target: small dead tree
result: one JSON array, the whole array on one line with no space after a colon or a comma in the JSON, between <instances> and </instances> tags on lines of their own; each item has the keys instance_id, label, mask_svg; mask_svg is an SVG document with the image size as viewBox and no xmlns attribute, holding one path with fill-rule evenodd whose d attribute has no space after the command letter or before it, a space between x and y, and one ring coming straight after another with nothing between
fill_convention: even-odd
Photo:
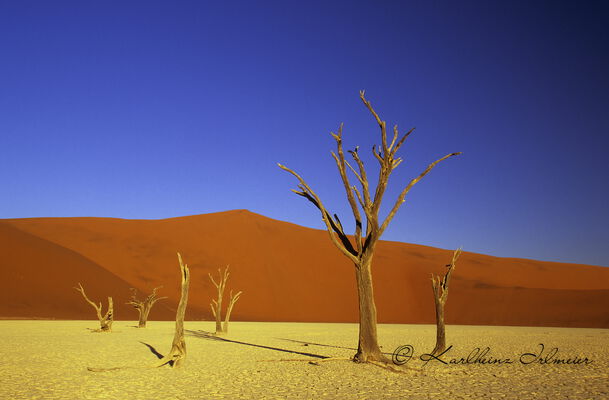
<instances>
[{"instance_id":1,"label":"small dead tree","mask_svg":"<svg viewBox=\"0 0 609 400\"><path fill-rule=\"evenodd\" d=\"M430 164L423 172L409 182L399 195L385 220L379 220L379 210L391 174L403 160L395 157L397 152L414 128L399 138L397 124L393 129L393 137L390 144L387 139L386 124L379 116L361 90L360 98L380 126L382 146L372 146L372 152L380 166L378 180L375 190L371 192L367 172L358 152L358 147L349 152L355 163L355 168L345 159L342 142L342 123L336 133L331 133L337 145L337 152L332 154L337 166L355 222L354 244L348 237L338 216L329 212L318 196L299 174L283 165L277 164L280 168L292 174L299 181L298 190L292 190L296 194L305 198L318 208L331 240L336 247L354 264L359 306L359 336L358 349L353 359L357 362L378 361L389 362L379 348L377 334L377 313L374 299L371 269L374 252L377 242L400 207L405 202L405 198L413 186L434 168L439 162L462 153L451 153ZM348 169L352 172L361 188L351 184L348 175ZM360 207L366 220L365 231L362 226L362 214Z\"/></svg>"},{"instance_id":2,"label":"small dead tree","mask_svg":"<svg viewBox=\"0 0 609 400\"><path fill-rule=\"evenodd\" d=\"M436 355L442 353L446 348L444 313L444 308L448 294L448 287L451 275L456 265L457 260L461 253L461 248L459 248L454 251L451 263L445 266L448 268L445 274L442 278L440 276L432 274L431 278L435 304L436 320L436 344L434 349L431 354Z\"/></svg>"},{"instance_id":3,"label":"small dead tree","mask_svg":"<svg viewBox=\"0 0 609 400\"><path fill-rule=\"evenodd\" d=\"M98 319L100 323L100 329L94 330L94 332L111 332L114 314L113 309L113 301L112 297L108 297L108 309L106 313L102 316L102 303L96 304L88 298L82 285L78 282L78 287L74 287L74 289L81 293L84 298L96 311Z\"/></svg>"},{"instance_id":4,"label":"small dead tree","mask_svg":"<svg viewBox=\"0 0 609 400\"><path fill-rule=\"evenodd\" d=\"M229 302L226 312L224 323L222 325L222 316L221 314L222 310L223 296L227 281L230 274L228 271L229 267L227 266L223 272L218 268L219 277L217 282L209 272L209 278L217 289L217 299L212 299L210 306L216 322L216 334L228 333L228 326L232 310L235 304L239 299L242 293L241 291L233 295L232 289L230 293Z\"/></svg>"},{"instance_id":5,"label":"small dead tree","mask_svg":"<svg viewBox=\"0 0 609 400\"><path fill-rule=\"evenodd\" d=\"M212 299L212 303L209 303L216 322L216 334L223 333L222 320L221 315L222 311L222 307L223 295L225 288L229 275L228 271L229 267L227 266L223 272L218 268L219 278L218 283L210 273L208 273L209 278L217 289L217 299Z\"/></svg>"},{"instance_id":6,"label":"small dead tree","mask_svg":"<svg viewBox=\"0 0 609 400\"><path fill-rule=\"evenodd\" d=\"M130 289L132 293L131 300L125 304L131 305L138 310L139 316L138 328L145 328L150 311L153 305L158 301L168 297L156 297L158 289L163 288L160 286L153 289L152 293L143 300L137 300L137 291L134 287Z\"/></svg>"}]
</instances>

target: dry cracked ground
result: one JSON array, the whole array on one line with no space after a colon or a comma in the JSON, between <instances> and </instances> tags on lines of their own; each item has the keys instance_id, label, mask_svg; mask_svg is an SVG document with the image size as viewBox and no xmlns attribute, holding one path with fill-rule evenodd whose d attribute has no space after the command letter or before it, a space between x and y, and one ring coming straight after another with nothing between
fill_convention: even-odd
<instances>
[{"instance_id":1,"label":"dry cracked ground","mask_svg":"<svg viewBox=\"0 0 609 400\"><path fill-rule=\"evenodd\" d=\"M609 330L595 329L447 326L447 343L453 347L437 359L420 358L434 347L435 327L431 325L379 325L379 340L389 358L399 348L397 360L405 363L395 372L373 365L359 365L345 359L354 354L357 338L357 324L233 322L229 334L218 340L208 334L215 324L208 321L185 322L188 358L183 369L159 368L144 368L158 360L152 349L162 354L169 349L173 336L174 323L150 321L147 328L137 329L134 322L116 321L113 333L91 333L89 329L96 328L97 321L0 321L0 353L4 357L0 367L0 398L5 399L248 399L442 399L477 398L506 399L536 398L609 399ZM128 368L104 372L89 372L87 367L110 368L119 366Z\"/></svg>"}]
</instances>

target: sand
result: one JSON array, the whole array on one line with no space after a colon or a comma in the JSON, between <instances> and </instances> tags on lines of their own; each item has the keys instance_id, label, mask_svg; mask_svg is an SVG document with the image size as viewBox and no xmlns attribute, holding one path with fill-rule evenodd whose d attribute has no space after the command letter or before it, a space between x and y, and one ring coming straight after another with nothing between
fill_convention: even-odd
<instances>
[{"instance_id":1,"label":"sand","mask_svg":"<svg viewBox=\"0 0 609 400\"><path fill-rule=\"evenodd\" d=\"M4 355L0 368L0 399L233 399L237 398L264 399L318 398L322 399L473 398L551 398L594 399L609 398L609 329L521 327L447 326L447 339L454 346L442 359L447 361L466 357L476 347L491 347L487 357L513 360L513 364L487 364L445 365L435 359L426 364L416 357L433 347L436 327L429 325L379 324L379 338L384 351L391 353L398 346L411 344L416 355L402 366L404 373L396 373L371 365L360 365L344 360L322 362L319 358L295 353L299 352L328 357L348 357L353 355L357 339L357 324L233 322L226 338L232 342L209 339L203 332L213 330L213 322L185 322L188 354L184 368L129 369L106 372L88 372L87 367L144 366L158 359L142 342L149 344L162 354L170 348L175 323L151 321L146 329L135 329L136 322L115 321L112 334L90 333L87 329L97 327L97 321L0 321L0 354ZM560 349L554 359L588 358L591 364L522 364L519 357L524 353L539 353L539 343L544 343L547 352L554 347Z\"/></svg>"},{"instance_id":2,"label":"sand","mask_svg":"<svg viewBox=\"0 0 609 400\"><path fill-rule=\"evenodd\" d=\"M191 270L191 291L187 317L192 320L211 319L209 304L216 291L207 276L230 264L231 275L227 288L245 292L234 310L233 319L247 321L357 322L358 314L353 265L333 246L326 232L275 220L243 210L159 220L127 220L108 218L40 218L0 220L0 317L51 318L75 320L91 318L93 310L72 288L80 281L95 302L113 295L117 319L136 319L137 311L123 304L129 299L131 286L147 294L156 286L164 285L158 295L170 297L156 304L151 314L152 319L173 320L179 296L179 272L175 251L180 251ZM446 320L448 324L588 327L609 328L609 268L498 257L471 253L465 244L464 251L451 278L450 295L446 305ZM380 241L376 249L373 267L375 294L379 323L435 323L430 273L443 273L453 251L404 243Z\"/></svg>"}]
</instances>

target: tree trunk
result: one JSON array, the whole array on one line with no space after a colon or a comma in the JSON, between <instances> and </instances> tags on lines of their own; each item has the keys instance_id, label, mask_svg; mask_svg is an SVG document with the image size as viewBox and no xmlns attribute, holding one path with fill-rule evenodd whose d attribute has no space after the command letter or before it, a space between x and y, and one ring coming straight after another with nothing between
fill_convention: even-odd
<instances>
[{"instance_id":1,"label":"tree trunk","mask_svg":"<svg viewBox=\"0 0 609 400\"><path fill-rule=\"evenodd\" d=\"M108 310L104 316L104 317L100 318L100 331L103 332L110 332L112 327L114 314L113 311L113 301L112 297L108 297Z\"/></svg>"},{"instance_id":2,"label":"tree trunk","mask_svg":"<svg viewBox=\"0 0 609 400\"><path fill-rule=\"evenodd\" d=\"M227 309L226 317L222 328L222 332L226 334L227 332L228 334L228 324L230 316L231 309Z\"/></svg>"},{"instance_id":3,"label":"tree trunk","mask_svg":"<svg viewBox=\"0 0 609 400\"><path fill-rule=\"evenodd\" d=\"M187 306L189 291L190 275L188 266L183 263L180 253L178 253L178 257L181 271L181 294L176 316L175 333L170 352L159 361L160 362L154 366L161 366L167 364L174 368L181 367L186 356L186 345L184 337L184 319Z\"/></svg>"},{"instance_id":4,"label":"tree trunk","mask_svg":"<svg viewBox=\"0 0 609 400\"><path fill-rule=\"evenodd\" d=\"M217 334L219 334L223 333L222 321L221 318L222 302L222 298L220 295L217 301L217 306L215 315L216 317L216 327L215 329Z\"/></svg>"},{"instance_id":5,"label":"tree trunk","mask_svg":"<svg viewBox=\"0 0 609 400\"><path fill-rule=\"evenodd\" d=\"M441 353L445 350L446 346L445 335L444 310L444 303L435 295L436 324L437 329L436 336L436 345L434 349L431 354L436 355Z\"/></svg>"},{"instance_id":6,"label":"tree trunk","mask_svg":"<svg viewBox=\"0 0 609 400\"><path fill-rule=\"evenodd\" d=\"M145 328L146 326L147 321L151 308L151 306L145 305L143 310L140 310L139 317L138 328Z\"/></svg>"},{"instance_id":7,"label":"tree trunk","mask_svg":"<svg viewBox=\"0 0 609 400\"><path fill-rule=\"evenodd\" d=\"M373 286L371 272L371 259L355 265L358 294L359 308L359 337L358 350L353 359L356 362L362 362L375 361L388 362L389 360L384 357L378 345L377 330L377 313L374 299Z\"/></svg>"}]
</instances>

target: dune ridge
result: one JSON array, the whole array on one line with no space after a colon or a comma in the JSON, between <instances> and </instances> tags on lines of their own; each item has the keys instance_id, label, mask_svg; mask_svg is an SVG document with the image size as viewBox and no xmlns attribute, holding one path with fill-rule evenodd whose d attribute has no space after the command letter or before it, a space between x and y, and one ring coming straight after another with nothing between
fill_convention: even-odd
<instances>
[{"instance_id":1,"label":"dune ridge","mask_svg":"<svg viewBox=\"0 0 609 400\"><path fill-rule=\"evenodd\" d=\"M170 297L156 305L151 314L150 319L172 319L179 295L176 251L180 251L191 268L192 279L188 319L211 319L209 303L215 291L207 275L229 264L231 273L228 288L245 292L232 313L236 321L357 322L357 308L353 267L328 240L326 232L272 219L244 210L233 211L158 220L130 220L110 218L36 218L0 220L0 244L4 256L0 261L0 271L3 285L0 317L88 319L93 318L92 309L70 288L80 281L97 301L113 294L117 308L117 319L136 319L137 312L122 304L129 298L129 286L148 293L155 286L164 285L158 294ZM446 308L447 324L591 327L609 328L609 268L501 257L464 252L455 271ZM433 300L429 278L431 273L441 273L453 251L413 244L383 241L378 244L373 267L379 323L434 323Z\"/></svg>"}]
</instances>

